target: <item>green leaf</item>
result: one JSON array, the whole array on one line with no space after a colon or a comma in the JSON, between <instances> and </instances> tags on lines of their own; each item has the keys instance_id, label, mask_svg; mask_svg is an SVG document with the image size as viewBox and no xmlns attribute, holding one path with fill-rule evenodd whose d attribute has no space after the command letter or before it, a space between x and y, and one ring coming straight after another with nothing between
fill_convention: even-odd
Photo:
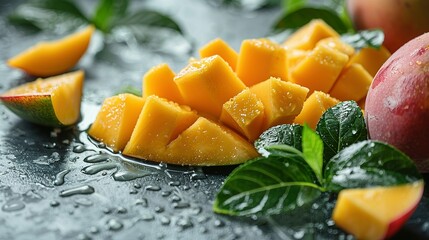
<instances>
[{"instance_id":1,"label":"green leaf","mask_svg":"<svg viewBox=\"0 0 429 240\"><path fill-rule=\"evenodd\" d=\"M328 163L325 170L325 188L329 191L333 191L338 192L343 189L350 188L363 188L377 186L390 186L414 182L422 178L412 160L403 153L392 146L385 143L375 141L367 140L352 145L344 149L331 159Z\"/></svg>"},{"instance_id":2,"label":"green leaf","mask_svg":"<svg viewBox=\"0 0 429 240\"><path fill-rule=\"evenodd\" d=\"M255 215L266 215L282 213L299 207L316 199L320 194L322 189L315 184L317 180L311 169L300 156L296 156L285 158L278 157L260 158L255 159L243 164L233 171L228 177L216 197L213 208L215 212L224 214L242 216Z\"/></svg>"},{"instance_id":3,"label":"green leaf","mask_svg":"<svg viewBox=\"0 0 429 240\"><path fill-rule=\"evenodd\" d=\"M67 0L34 0L20 5L8 16L11 23L33 27L40 30L46 30L61 31L65 32L73 30L82 25L90 23L88 19L74 2Z\"/></svg>"},{"instance_id":4,"label":"green leaf","mask_svg":"<svg viewBox=\"0 0 429 240\"><path fill-rule=\"evenodd\" d=\"M325 163L340 151L350 145L367 139L367 130L361 109L360 109L355 101L344 101L329 109L323 114L318 123L316 129L324 144L324 157Z\"/></svg>"},{"instance_id":5,"label":"green leaf","mask_svg":"<svg viewBox=\"0 0 429 240\"><path fill-rule=\"evenodd\" d=\"M334 10L328 8L316 7L303 7L287 13L280 18L273 26L273 30L277 32L282 31L288 29L296 29L302 27L313 19L321 19L325 21L329 25L340 34L348 32L348 27L344 24L342 20Z\"/></svg>"},{"instance_id":6,"label":"green leaf","mask_svg":"<svg viewBox=\"0 0 429 240\"><path fill-rule=\"evenodd\" d=\"M139 26L165 28L173 30L181 34L184 34L179 26L173 19L168 16L155 11L149 10L140 10L133 13L125 16L121 19L115 22L115 27L120 26L128 27Z\"/></svg>"},{"instance_id":7,"label":"green leaf","mask_svg":"<svg viewBox=\"0 0 429 240\"><path fill-rule=\"evenodd\" d=\"M307 0L284 0L283 3L283 9L285 13L289 13L294 11L303 7L307 4Z\"/></svg>"},{"instance_id":8,"label":"green leaf","mask_svg":"<svg viewBox=\"0 0 429 240\"><path fill-rule=\"evenodd\" d=\"M381 47L384 41L384 34L382 30L376 29L372 29L374 30L366 30L360 31L354 34L345 34L341 36L341 40L349 44L355 48L356 49L360 49L368 47L378 49Z\"/></svg>"},{"instance_id":9,"label":"green leaf","mask_svg":"<svg viewBox=\"0 0 429 240\"><path fill-rule=\"evenodd\" d=\"M100 0L95 12L94 16L92 21L96 27L104 32L109 32L114 24L115 21L124 17L128 8L129 0L123 0L119 1L111 0Z\"/></svg>"},{"instance_id":10,"label":"green leaf","mask_svg":"<svg viewBox=\"0 0 429 240\"><path fill-rule=\"evenodd\" d=\"M323 167L323 142L319 136L310 128L306 125L304 125L302 136L302 146L304 158L305 160L314 172L320 183L323 183L322 171Z\"/></svg>"},{"instance_id":11,"label":"green leaf","mask_svg":"<svg viewBox=\"0 0 429 240\"><path fill-rule=\"evenodd\" d=\"M303 127L301 125L293 124L286 124L282 125L275 126L263 132L258 139L254 143L255 147L259 153L263 156L268 156L269 152L266 149L267 146L274 145L283 144L291 146L295 148L300 151L302 150L302 131Z\"/></svg>"},{"instance_id":12,"label":"green leaf","mask_svg":"<svg viewBox=\"0 0 429 240\"><path fill-rule=\"evenodd\" d=\"M133 86L128 85L123 87L119 90L119 91L115 93L115 95L122 94L122 93L126 93L133 94L133 95L141 97L142 95L142 91L139 89Z\"/></svg>"}]
</instances>

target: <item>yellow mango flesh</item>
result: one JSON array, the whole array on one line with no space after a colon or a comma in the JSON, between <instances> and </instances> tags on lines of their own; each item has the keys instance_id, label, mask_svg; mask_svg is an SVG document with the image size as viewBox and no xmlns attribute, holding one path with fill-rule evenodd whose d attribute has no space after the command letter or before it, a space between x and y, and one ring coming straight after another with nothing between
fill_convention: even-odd
<instances>
[{"instance_id":1,"label":"yellow mango flesh","mask_svg":"<svg viewBox=\"0 0 429 240\"><path fill-rule=\"evenodd\" d=\"M343 101L349 100L353 100L357 102L365 97L372 81L372 76L359 64L351 64L345 68L339 77L329 93L333 97Z\"/></svg>"},{"instance_id":2,"label":"yellow mango flesh","mask_svg":"<svg viewBox=\"0 0 429 240\"><path fill-rule=\"evenodd\" d=\"M160 64L150 69L143 77L142 83L143 95L143 99L151 95L156 95L162 98L165 98L172 101L182 104L184 102L179 90L174 80L175 74L171 68L167 64L163 63L165 64Z\"/></svg>"},{"instance_id":3,"label":"yellow mango flesh","mask_svg":"<svg viewBox=\"0 0 429 240\"><path fill-rule=\"evenodd\" d=\"M201 116L195 123L183 132L167 146L167 152L170 157L165 158L163 162L186 165L198 165L202 166L223 165L229 165L242 163L259 155L258 154L253 146L243 138L231 130Z\"/></svg>"},{"instance_id":4,"label":"yellow mango flesh","mask_svg":"<svg viewBox=\"0 0 429 240\"><path fill-rule=\"evenodd\" d=\"M145 103L136 123L130 139L122 153L126 155L149 160L161 162L167 162L169 158L166 154L166 146L182 132L194 123L198 118L197 114L185 106L181 106L176 103L151 95L145 99Z\"/></svg>"},{"instance_id":5,"label":"yellow mango flesh","mask_svg":"<svg viewBox=\"0 0 429 240\"><path fill-rule=\"evenodd\" d=\"M355 52L355 49L350 45L341 41L341 39L337 37L330 37L321 40L318 42L317 42L316 46L320 46L321 45L334 49L343 53L347 55L349 58L353 56Z\"/></svg>"},{"instance_id":6,"label":"yellow mango flesh","mask_svg":"<svg viewBox=\"0 0 429 240\"><path fill-rule=\"evenodd\" d=\"M389 237L396 232L401 225L407 220L415 209L422 196L424 187L423 180L416 183L390 187L378 187L363 189L350 189L342 190L339 194L332 218L337 226L352 234L358 239L383 239Z\"/></svg>"},{"instance_id":7,"label":"yellow mango flesh","mask_svg":"<svg viewBox=\"0 0 429 240\"><path fill-rule=\"evenodd\" d=\"M299 85L290 82L286 82L276 78L269 78L269 79L251 87L250 91L256 95L263 103L265 112L265 116L263 128L265 129L280 124L292 123L295 117L300 113L307 95L308 89Z\"/></svg>"},{"instance_id":8,"label":"yellow mango flesh","mask_svg":"<svg viewBox=\"0 0 429 240\"><path fill-rule=\"evenodd\" d=\"M245 86L235 74L227 63L220 56L216 55L215 56L204 58L199 61L192 62L178 73L174 79L184 100L184 103L197 111L208 114L218 119L221 113L223 104L231 98L243 90Z\"/></svg>"},{"instance_id":9,"label":"yellow mango flesh","mask_svg":"<svg viewBox=\"0 0 429 240\"><path fill-rule=\"evenodd\" d=\"M199 50L200 57L203 58L209 57L214 55L218 55L224 59L230 66L235 72L238 56L237 52L229 46L226 42L219 38L217 38L208 43Z\"/></svg>"},{"instance_id":10,"label":"yellow mango flesh","mask_svg":"<svg viewBox=\"0 0 429 240\"><path fill-rule=\"evenodd\" d=\"M358 63L362 65L368 72L373 78L383 64L391 55L391 54L383 45L380 49L368 48L364 48L362 49L353 56L350 60L349 64Z\"/></svg>"},{"instance_id":11,"label":"yellow mango flesh","mask_svg":"<svg viewBox=\"0 0 429 240\"><path fill-rule=\"evenodd\" d=\"M294 123L300 124L302 125L306 124L313 129L316 129L317 124L320 118L326 110L340 102L336 99L331 97L327 94L319 91L315 91L310 95L304 103L302 110L296 118L295 117Z\"/></svg>"},{"instance_id":12,"label":"yellow mango flesh","mask_svg":"<svg viewBox=\"0 0 429 240\"><path fill-rule=\"evenodd\" d=\"M347 63L349 59L347 55L337 50L321 45L314 48L311 53L296 66L291 72L292 81L305 87L309 88L310 92L317 91L329 92L343 68Z\"/></svg>"},{"instance_id":13,"label":"yellow mango flesh","mask_svg":"<svg viewBox=\"0 0 429 240\"><path fill-rule=\"evenodd\" d=\"M120 94L106 99L105 100L96 118L96 119L89 129L88 134L95 139L104 143L114 151L117 152L123 150L129 140L134 128L134 127L144 103L144 100L140 97L130 94Z\"/></svg>"},{"instance_id":14,"label":"yellow mango flesh","mask_svg":"<svg viewBox=\"0 0 429 240\"><path fill-rule=\"evenodd\" d=\"M262 128L264 119L264 106L262 102L257 98L256 94L252 93L248 88L246 88L223 105L222 113L220 119L221 122L245 136L249 141L253 141L257 139L262 132Z\"/></svg>"},{"instance_id":15,"label":"yellow mango flesh","mask_svg":"<svg viewBox=\"0 0 429 240\"><path fill-rule=\"evenodd\" d=\"M330 37L339 37L339 34L327 24L323 20L315 19L299 29L286 40L282 45L287 49L293 49L310 50L314 48L317 43L322 39Z\"/></svg>"},{"instance_id":16,"label":"yellow mango flesh","mask_svg":"<svg viewBox=\"0 0 429 240\"><path fill-rule=\"evenodd\" d=\"M237 64L236 72L239 78L243 81L245 85L250 87L271 77L277 77L287 81L286 58L286 50L279 45L267 39L252 39L248 40L244 40L241 46Z\"/></svg>"},{"instance_id":17,"label":"yellow mango flesh","mask_svg":"<svg viewBox=\"0 0 429 240\"><path fill-rule=\"evenodd\" d=\"M307 57L310 52L310 51L301 50L297 49L288 49L287 52L286 68L288 73L288 81L294 82L293 78L291 74L291 73L300 62Z\"/></svg>"},{"instance_id":18,"label":"yellow mango flesh","mask_svg":"<svg viewBox=\"0 0 429 240\"><path fill-rule=\"evenodd\" d=\"M49 42L42 42L9 59L7 63L12 67L21 69L31 75L43 77L57 75L65 72L75 66L87 49L95 28L92 25L80 31L58 40Z\"/></svg>"}]
</instances>

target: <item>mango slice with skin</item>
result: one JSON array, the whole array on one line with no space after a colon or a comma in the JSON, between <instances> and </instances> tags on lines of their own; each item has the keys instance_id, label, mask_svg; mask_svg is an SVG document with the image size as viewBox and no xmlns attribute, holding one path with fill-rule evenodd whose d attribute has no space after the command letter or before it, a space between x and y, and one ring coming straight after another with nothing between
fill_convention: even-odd
<instances>
[{"instance_id":1,"label":"mango slice with skin","mask_svg":"<svg viewBox=\"0 0 429 240\"><path fill-rule=\"evenodd\" d=\"M278 44L266 39L250 39L243 41L241 46L236 69L237 76L241 79L246 86L250 87L271 77L277 77L287 81L286 56L286 50Z\"/></svg>"},{"instance_id":2,"label":"mango slice with skin","mask_svg":"<svg viewBox=\"0 0 429 240\"><path fill-rule=\"evenodd\" d=\"M183 97L182 97L178 88L174 80L175 74L171 68L167 64L163 63L151 68L143 77L142 84L143 94L143 98L146 98L151 95L156 95L162 98L165 98L171 101L178 102L176 103L183 104L184 102Z\"/></svg>"},{"instance_id":3,"label":"mango slice with skin","mask_svg":"<svg viewBox=\"0 0 429 240\"><path fill-rule=\"evenodd\" d=\"M295 117L300 113L307 95L308 89L299 85L290 82L286 82L276 78L269 78L269 79L251 87L250 91L256 95L262 102L264 106L265 114L263 128L264 130L276 125L281 124L292 123Z\"/></svg>"},{"instance_id":4,"label":"mango slice with skin","mask_svg":"<svg viewBox=\"0 0 429 240\"><path fill-rule=\"evenodd\" d=\"M220 56L216 55L211 57L201 59L201 60L192 62L178 73L174 79L184 100L184 103L197 111L211 115L215 118L219 118L221 113L223 104L231 98L243 90L245 86L235 74L227 63Z\"/></svg>"},{"instance_id":5,"label":"mango slice with skin","mask_svg":"<svg viewBox=\"0 0 429 240\"><path fill-rule=\"evenodd\" d=\"M40 125L56 127L71 125L77 122L80 116L80 110L84 77L84 71L73 72L44 79L38 79L32 82L23 84L8 91L0 95L0 99L6 107L23 119Z\"/></svg>"},{"instance_id":6,"label":"mango slice with skin","mask_svg":"<svg viewBox=\"0 0 429 240\"><path fill-rule=\"evenodd\" d=\"M52 76L63 73L74 67L86 51L89 45L93 33L95 29L93 26L88 26L87 28L58 40L49 42L41 42L8 60L8 65L12 67L21 69L31 75L42 77Z\"/></svg>"},{"instance_id":7,"label":"mango slice with skin","mask_svg":"<svg viewBox=\"0 0 429 240\"><path fill-rule=\"evenodd\" d=\"M385 239L393 236L409 218L417 207L419 202L423 195L424 185L423 181L396 186L384 187L377 187L362 189L347 189L340 192L334 209L332 218L336 225L353 235L358 239Z\"/></svg>"},{"instance_id":8,"label":"mango slice with skin","mask_svg":"<svg viewBox=\"0 0 429 240\"><path fill-rule=\"evenodd\" d=\"M391 55L391 54L383 45L380 49L368 48L364 48L359 51L350 59L349 64L358 63L362 65L368 72L373 78L383 64Z\"/></svg>"},{"instance_id":9,"label":"mango slice with skin","mask_svg":"<svg viewBox=\"0 0 429 240\"><path fill-rule=\"evenodd\" d=\"M315 91L310 95L304 103L303 107L301 111L298 116L294 119L294 123L300 124L302 125L306 124L313 129L316 129L317 124L320 118L326 110L336 105L340 101L336 99L323 92Z\"/></svg>"},{"instance_id":10,"label":"mango slice with skin","mask_svg":"<svg viewBox=\"0 0 429 240\"><path fill-rule=\"evenodd\" d=\"M214 55L218 55L224 59L230 66L235 72L238 57L238 53L226 43L226 42L219 38L217 38L204 45L199 51L200 57L203 58L209 57Z\"/></svg>"},{"instance_id":11,"label":"mango slice with skin","mask_svg":"<svg viewBox=\"0 0 429 240\"><path fill-rule=\"evenodd\" d=\"M93 138L104 143L115 152L122 151L130 138L139 115L144 103L143 98L130 94L121 94L105 99L101 108L97 115L96 119L89 129L88 134Z\"/></svg>"}]
</instances>

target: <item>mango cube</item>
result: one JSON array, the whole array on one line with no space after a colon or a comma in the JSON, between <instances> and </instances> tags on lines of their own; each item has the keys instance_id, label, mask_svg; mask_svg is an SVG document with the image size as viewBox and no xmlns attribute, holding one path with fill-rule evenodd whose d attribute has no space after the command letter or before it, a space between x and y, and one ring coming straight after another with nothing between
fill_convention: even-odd
<instances>
[{"instance_id":1,"label":"mango cube","mask_svg":"<svg viewBox=\"0 0 429 240\"><path fill-rule=\"evenodd\" d=\"M166 98L167 99L181 104L183 103L183 99L175 82L174 81L175 74L172 70L168 65L164 63L151 68L144 76L142 81L143 99L151 95L156 95L162 98Z\"/></svg>"},{"instance_id":2,"label":"mango cube","mask_svg":"<svg viewBox=\"0 0 429 240\"><path fill-rule=\"evenodd\" d=\"M330 37L339 37L339 34L327 24L322 20L316 19L311 21L307 24L299 29L286 40L282 45L287 49L293 49L310 50L314 48L317 43L322 39Z\"/></svg>"},{"instance_id":3,"label":"mango cube","mask_svg":"<svg viewBox=\"0 0 429 240\"><path fill-rule=\"evenodd\" d=\"M238 53L227 44L226 42L219 38L217 38L208 43L199 50L200 57L203 58L209 57L214 55L218 55L224 59L230 66L235 72L238 57Z\"/></svg>"},{"instance_id":4,"label":"mango cube","mask_svg":"<svg viewBox=\"0 0 429 240\"><path fill-rule=\"evenodd\" d=\"M270 127L281 124L292 123L295 117L300 113L307 95L308 89L299 85L290 82L286 82L276 78L269 78L269 79L251 87L250 91L256 95L262 102L264 106L265 118L263 126L263 129L267 129Z\"/></svg>"},{"instance_id":5,"label":"mango cube","mask_svg":"<svg viewBox=\"0 0 429 240\"><path fill-rule=\"evenodd\" d=\"M217 118L220 116L223 104L231 98L243 90L245 86L232 70L228 63L216 54L215 56L204 58L199 61L192 62L178 73L174 79L184 100L184 103L197 111L211 115Z\"/></svg>"},{"instance_id":6,"label":"mango cube","mask_svg":"<svg viewBox=\"0 0 429 240\"><path fill-rule=\"evenodd\" d=\"M302 110L299 115L295 118L294 123L300 124L302 125L306 124L313 129L316 129L317 124L320 118L326 110L330 108L340 102L336 99L323 92L315 91L308 98L304 103Z\"/></svg>"},{"instance_id":7,"label":"mango cube","mask_svg":"<svg viewBox=\"0 0 429 240\"><path fill-rule=\"evenodd\" d=\"M311 51L302 50L296 49L288 49L287 52L286 68L288 72L288 81L294 82L293 78L291 74L291 73L300 62L308 56Z\"/></svg>"},{"instance_id":8,"label":"mango cube","mask_svg":"<svg viewBox=\"0 0 429 240\"><path fill-rule=\"evenodd\" d=\"M349 64L358 63L362 65L368 72L373 78L384 63L391 55L391 54L383 45L380 49L368 48L364 48L362 49L353 56L350 60Z\"/></svg>"},{"instance_id":9,"label":"mango cube","mask_svg":"<svg viewBox=\"0 0 429 240\"><path fill-rule=\"evenodd\" d=\"M317 46L323 45L339 51L349 56L349 58L353 56L355 52L355 48L350 45L342 41L341 40L340 38L336 37L328 37L330 38L326 38L319 41L316 45Z\"/></svg>"},{"instance_id":10,"label":"mango cube","mask_svg":"<svg viewBox=\"0 0 429 240\"><path fill-rule=\"evenodd\" d=\"M245 84L245 85L250 87L271 77L277 77L287 81L286 58L286 50L279 45L267 39L250 39L243 41L241 46L237 64L236 72L238 76Z\"/></svg>"},{"instance_id":11,"label":"mango cube","mask_svg":"<svg viewBox=\"0 0 429 240\"><path fill-rule=\"evenodd\" d=\"M372 76L359 64L352 64L346 67L341 74L334 85L329 93L332 97L336 98L342 101L349 100L353 100L357 102L358 101L365 97L371 84L372 80Z\"/></svg>"},{"instance_id":12,"label":"mango cube","mask_svg":"<svg viewBox=\"0 0 429 240\"><path fill-rule=\"evenodd\" d=\"M253 141L258 138L262 131L262 126L264 119L264 106L262 102L257 98L256 94L252 93L248 88L246 88L223 105L222 113L220 119L221 122L237 131L247 138L248 140Z\"/></svg>"},{"instance_id":13,"label":"mango cube","mask_svg":"<svg viewBox=\"0 0 429 240\"><path fill-rule=\"evenodd\" d=\"M145 101L140 97L130 94L122 94L105 99L101 108L101 109L97 115L96 119L89 129L88 134L93 138L104 143L115 152L123 150L125 146L130 138L139 115Z\"/></svg>"},{"instance_id":14,"label":"mango cube","mask_svg":"<svg viewBox=\"0 0 429 240\"><path fill-rule=\"evenodd\" d=\"M339 51L323 45L321 45L314 48L312 52L304 59L290 72L293 82L306 87L310 89L310 93L317 91L329 92L343 68L347 63L349 59L347 55Z\"/></svg>"}]
</instances>

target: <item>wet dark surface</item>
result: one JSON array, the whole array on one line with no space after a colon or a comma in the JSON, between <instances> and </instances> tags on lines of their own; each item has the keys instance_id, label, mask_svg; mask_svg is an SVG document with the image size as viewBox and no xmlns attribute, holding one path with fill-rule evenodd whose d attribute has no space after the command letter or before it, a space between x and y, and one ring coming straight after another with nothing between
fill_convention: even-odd
<instances>
[{"instance_id":1,"label":"wet dark surface","mask_svg":"<svg viewBox=\"0 0 429 240\"><path fill-rule=\"evenodd\" d=\"M127 85L141 87L141 75L151 67L161 62L168 62L176 72L186 65L188 58L197 55L195 50L215 37L221 37L237 50L242 40L248 38L264 37L269 31L269 27L279 14L278 9L255 12L247 12L219 7L206 1L194 0L176 1L170 0L144 2L148 6L160 9L176 18L186 32L186 38L173 36L167 41L155 44L141 45L130 42L121 42L117 39L103 39L100 33L96 35L88 52L77 67L86 70L86 77L81 121L78 125L64 129L44 128L22 121L0 105L0 239L352 239L352 237L337 229L330 217L334 203L335 196L324 195L313 204L287 214L266 219L248 218L235 218L214 214L211 208L214 196L232 167L202 168L191 168L138 162L115 155L88 139L85 131L93 120L104 98L117 93L120 88ZM5 16L18 3L11 1L0 1L0 91L33 79L19 71L10 69L5 64L6 59L41 40L58 38L54 33L31 34L7 23ZM429 201L427 188L425 196L412 218L395 238L399 239L429 239ZM94 2L90 1L83 4L91 7Z\"/></svg>"}]
</instances>

